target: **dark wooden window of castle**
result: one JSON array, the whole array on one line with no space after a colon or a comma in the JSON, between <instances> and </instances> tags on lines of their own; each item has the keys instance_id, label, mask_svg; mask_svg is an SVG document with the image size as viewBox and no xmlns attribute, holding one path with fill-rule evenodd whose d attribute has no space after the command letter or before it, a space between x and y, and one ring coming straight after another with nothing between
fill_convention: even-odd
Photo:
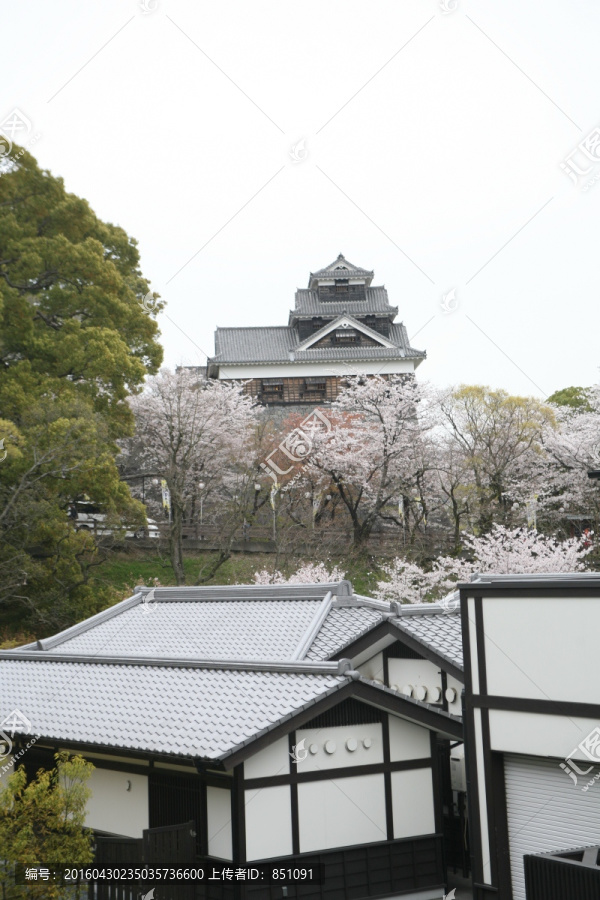
<instances>
[{"instance_id":1,"label":"dark wooden window of castle","mask_svg":"<svg viewBox=\"0 0 600 900\"><path fill-rule=\"evenodd\" d=\"M320 400L325 399L326 393L326 378L312 377L314 378L306 378L304 382L304 387L303 389L305 397L312 400Z\"/></svg>"},{"instance_id":2,"label":"dark wooden window of castle","mask_svg":"<svg viewBox=\"0 0 600 900\"><path fill-rule=\"evenodd\" d=\"M284 384L283 379L265 379L261 381L261 394L264 400L272 401L283 400L283 386Z\"/></svg>"},{"instance_id":3,"label":"dark wooden window of castle","mask_svg":"<svg viewBox=\"0 0 600 900\"><path fill-rule=\"evenodd\" d=\"M332 342L338 344L349 344L358 343L360 339L358 333L353 329L337 329L332 336Z\"/></svg>"}]
</instances>

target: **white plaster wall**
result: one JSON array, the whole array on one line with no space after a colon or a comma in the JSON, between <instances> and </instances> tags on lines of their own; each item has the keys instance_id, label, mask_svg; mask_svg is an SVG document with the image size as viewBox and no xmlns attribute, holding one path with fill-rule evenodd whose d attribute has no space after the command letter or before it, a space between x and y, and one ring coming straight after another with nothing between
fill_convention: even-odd
<instances>
[{"instance_id":1,"label":"white plaster wall","mask_svg":"<svg viewBox=\"0 0 600 900\"><path fill-rule=\"evenodd\" d=\"M516 697L598 703L598 635L600 631L600 604L597 598L523 597L517 598L484 598L483 606L488 693Z\"/></svg>"},{"instance_id":2,"label":"white plaster wall","mask_svg":"<svg viewBox=\"0 0 600 900\"><path fill-rule=\"evenodd\" d=\"M316 729L301 729L296 732L297 745L304 739L304 749L308 751L307 757L296 764L300 773L335 768L342 768L359 765L383 763L383 744L381 723L370 723L372 724L331 727ZM329 754L324 747L331 741L335 745L335 751ZM348 750L346 744L353 740L357 742L357 748L353 751ZM372 745L367 749L362 742L368 738ZM315 753L310 752L311 748L316 749Z\"/></svg>"},{"instance_id":3,"label":"white plaster wall","mask_svg":"<svg viewBox=\"0 0 600 900\"><path fill-rule=\"evenodd\" d=\"M479 694L479 672L477 660L477 638L475 626L475 602L473 597L467 597L468 622L470 649L470 661L472 688L474 694Z\"/></svg>"},{"instance_id":4,"label":"white plaster wall","mask_svg":"<svg viewBox=\"0 0 600 900\"><path fill-rule=\"evenodd\" d=\"M244 775L246 779L272 776L289 773L290 758L287 734L244 761Z\"/></svg>"},{"instance_id":5,"label":"white plaster wall","mask_svg":"<svg viewBox=\"0 0 600 900\"><path fill-rule=\"evenodd\" d=\"M322 849L387 840L385 807L384 778L382 774L335 779L298 784L298 793L300 848L301 853Z\"/></svg>"},{"instance_id":6,"label":"white plaster wall","mask_svg":"<svg viewBox=\"0 0 600 900\"><path fill-rule=\"evenodd\" d=\"M474 709L474 722L478 787L479 797L479 812L481 843L483 858L483 874L485 883L491 883L491 854L489 842L489 836L487 802L483 748L482 718L480 709Z\"/></svg>"},{"instance_id":7,"label":"white plaster wall","mask_svg":"<svg viewBox=\"0 0 600 900\"><path fill-rule=\"evenodd\" d=\"M401 761L413 759L429 758L431 756L430 731L423 727L389 715L390 753L390 761Z\"/></svg>"},{"instance_id":8,"label":"white plaster wall","mask_svg":"<svg viewBox=\"0 0 600 900\"><path fill-rule=\"evenodd\" d=\"M308 362L303 361L269 365L226 365L219 367L219 379L238 379L296 377L323 375L348 375L348 364L341 361L337 362L332 361ZM372 360L358 363L352 365L359 374L385 374L411 372L416 368L411 360Z\"/></svg>"},{"instance_id":9,"label":"white plaster wall","mask_svg":"<svg viewBox=\"0 0 600 900\"><path fill-rule=\"evenodd\" d=\"M448 704L448 711L454 715L462 715L462 702L461 700L464 684L449 674L447 677L447 687L456 689L456 700L453 702Z\"/></svg>"},{"instance_id":10,"label":"white plaster wall","mask_svg":"<svg viewBox=\"0 0 600 900\"><path fill-rule=\"evenodd\" d=\"M429 660L421 659L397 659L393 658L388 660L389 686L401 692L404 685L412 685L413 689L412 697L415 697L414 690L417 686L421 685L431 689L438 686L442 690L441 668ZM442 709L442 702L436 703L430 691L424 701L434 704Z\"/></svg>"},{"instance_id":11,"label":"white plaster wall","mask_svg":"<svg viewBox=\"0 0 600 900\"><path fill-rule=\"evenodd\" d=\"M392 793L392 804L394 831L394 838L401 838L435 833L435 826L432 775L430 768L395 772L391 773Z\"/></svg>"},{"instance_id":12,"label":"white plaster wall","mask_svg":"<svg viewBox=\"0 0 600 900\"><path fill-rule=\"evenodd\" d=\"M366 678L373 680L378 680L383 681L383 676L384 672L383 665L383 657L382 653L378 653L357 667L357 670Z\"/></svg>"},{"instance_id":13,"label":"white plaster wall","mask_svg":"<svg viewBox=\"0 0 600 900\"><path fill-rule=\"evenodd\" d=\"M208 850L209 855L229 860L233 859L232 846L231 799L231 792L227 789L208 786L207 791Z\"/></svg>"},{"instance_id":14,"label":"white plaster wall","mask_svg":"<svg viewBox=\"0 0 600 900\"><path fill-rule=\"evenodd\" d=\"M489 711L491 749L534 756L564 759L569 758L586 761L591 764L589 757L578 746L594 729L600 726L598 720L550 715L494 710Z\"/></svg>"},{"instance_id":15,"label":"white plaster wall","mask_svg":"<svg viewBox=\"0 0 600 900\"><path fill-rule=\"evenodd\" d=\"M285 856L292 854L291 806L289 786L272 787L245 791L246 852L248 860Z\"/></svg>"},{"instance_id":16,"label":"white plaster wall","mask_svg":"<svg viewBox=\"0 0 600 900\"><path fill-rule=\"evenodd\" d=\"M89 779L88 786L93 792L87 804L86 827L125 836L138 838L142 837L143 830L149 827L148 794L148 776L99 768L95 768ZM132 790L126 790L129 782Z\"/></svg>"}]
</instances>

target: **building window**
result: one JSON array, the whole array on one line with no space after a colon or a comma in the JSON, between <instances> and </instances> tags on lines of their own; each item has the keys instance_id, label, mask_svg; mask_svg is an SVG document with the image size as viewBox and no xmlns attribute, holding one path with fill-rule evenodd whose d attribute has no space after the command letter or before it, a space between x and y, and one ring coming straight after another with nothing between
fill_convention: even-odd
<instances>
[{"instance_id":1,"label":"building window","mask_svg":"<svg viewBox=\"0 0 600 900\"><path fill-rule=\"evenodd\" d=\"M270 402L275 402L283 400L283 389L284 383L283 379L263 379L261 382L260 394L263 400Z\"/></svg>"},{"instance_id":2,"label":"building window","mask_svg":"<svg viewBox=\"0 0 600 900\"><path fill-rule=\"evenodd\" d=\"M353 329L348 328L346 329L337 329L332 336L332 342L338 344L349 344L358 343L360 339L358 333Z\"/></svg>"},{"instance_id":3,"label":"building window","mask_svg":"<svg viewBox=\"0 0 600 900\"><path fill-rule=\"evenodd\" d=\"M304 380L303 395L304 398L316 401L325 399L326 395L326 377L309 377Z\"/></svg>"}]
</instances>

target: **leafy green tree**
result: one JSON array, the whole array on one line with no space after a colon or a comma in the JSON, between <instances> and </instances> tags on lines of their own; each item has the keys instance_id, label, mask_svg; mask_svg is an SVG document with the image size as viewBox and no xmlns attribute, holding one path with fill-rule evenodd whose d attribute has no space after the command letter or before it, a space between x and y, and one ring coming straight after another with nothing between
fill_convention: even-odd
<instances>
[{"instance_id":1,"label":"leafy green tree","mask_svg":"<svg viewBox=\"0 0 600 900\"><path fill-rule=\"evenodd\" d=\"M0 787L0 884L3 900L15 900L26 897L41 900L56 900L64 895L64 889L57 885L30 882L27 886L17 886L14 882L15 865L32 866L43 864L85 866L93 860L92 831L84 828L87 801L91 793L87 781L94 768L92 764L78 756L71 757L63 751L55 755L56 766L50 770L39 770L35 778L27 783L25 768L21 765Z\"/></svg>"},{"instance_id":2,"label":"leafy green tree","mask_svg":"<svg viewBox=\"0 0 600 900\"><path fill-rule=\"evenodd\" d=\"M532 460L542 456L541 442L545 431L554 428L555 418L551 408L534 398L509 395L505 390L492 390L482 385L462 385L447 392L440 400L441 421L446 434L446 455L453 452L455 459L452 469L460 473L459 479L448 480L452 487L461 482L461 499L473 520L473 525L481 535L488 532L494 524L510 524L512 504L509 494L524 477L524 472ZM455 523L455 544L460 523L457 519L458 510L454 513Z\"/></svg>"},{"instance_id":3,"label":"leafy green tree","mask_svg":"<svg viewBox=\"0 0 600 900\"><path fill-rule=\"evenodd\" d=\"M127 397L140 389L146 374L157 372L162 356L154 313L162 307L154 294L148 302L149 285L140 272L137 245L120 227L100 221L85 200L67 192L61 179L42 169L25 150L17 162L4 163L0 186L0 470L0 622L22 621L24 607L30 624L66 625L106 603L107 595L89 588L90 572L99 561L98 550L90 536L76 532L68 515L69 503L83 495L104 506L109 524L143 522L144 511L120 481L115 461L119 439L132 434L134 422Z\"/></svg>"},{"instance_id":4,"label":"leafy green tree","mask_svg":"<svg viewBox=\"0 0 600 900\"><path fill-rule=\"evenodd\" d=\"M567 406L577 410L591 412L593 408L589 396L589 389L583 387L571 386L554 392L548 399L547 402L560 406Z\"/></svg>"}]
</instances>

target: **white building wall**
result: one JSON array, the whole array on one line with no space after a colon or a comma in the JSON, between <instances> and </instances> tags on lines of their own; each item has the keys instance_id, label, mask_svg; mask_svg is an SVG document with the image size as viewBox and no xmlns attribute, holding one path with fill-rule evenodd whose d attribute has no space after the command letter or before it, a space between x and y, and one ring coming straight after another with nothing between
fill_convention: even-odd
<instances>
[{"instance_id":1,"label":"white building wall","mask_svg":"<svg viewBox=\"0 0 600 900\"><path fill-rule=\"evenodd\" d=\"M389 686L403 694L405 688L412 687L412 693L406 695L419 699L416 693L418 686L428 689L424 701L442 708L442 700L436 701L435 688L439 689L440 697L443 697L441 670L440 666L428 660L422 659L402 659L392 658L388 660ZM448 705L448 711L454 715L461 715L461 700L462 684L448 675L448 686L456 689L456 699Z\"/></svg>"},{"instance_id":2,"label":"white building wall","mask_svg":"<svg viewBox=\"0 0 600 900\"><path fill-rule=\"evenodd\" d=\"M373 680L378 680L383 682L384 669L383 664L383 653L378 653L361 664L357 666L357 670L366 678Z\"/></svg>"},{"instance_id":3,"label":"white building wall","mask_svg":"<svg viewBox=\"0 0 600 900\"><path fill-rule=\"evenodd\" d=\"M384 776L377 774L298 784L300 852L304 853L317 850L387 840L385 804Z\"/></svg>"},{"instance_id":4,"label":"white building wall","mask_svg":"<svg viewBox=\"0 0 600 900\"><path fill-rule=\"evenodd\" d=\"M383 749L382 728L380 722L371 724L328 727L317 729L301 729L296 732L296 741L297 745L304 741L303 749L307 751L307 756L297 764L298 773L360 765L383 763Z\"/></svg>"},{"instance_id":5,"label":"white building wall","mask_svg":"<svg viewBox=\"0 0 600 900\"><path fill-rule=\"evenodd\" d=\"M584 753L578 745L595 729L600 726L598 720L569 716L562 716L494 710L489 710L490 728L490 741L492 749L506 752L562 759L570 758L589 762L590 757Z\"/></svg>"},{"instance_id":6,"label":"white building wall","mask_svg":"<svg viewBox=\"0 0 600 900\"><path fill-rule=\"evenodd\" d=\"M284 736L258 752L244 762L244 775L245 779L267 777L289 773L290 762L288 737Z\"/></svg>"},{"instance_id":7,"label":"white building wall","mask_svg":"<svg viewBox=\"0 0 600 900\"><path fill-rule=\"evenodd\" d=\"M231 792L227 789L208 786L207 793L208 855L230 860L233 858L232 843L231 800Z\"/></svg>"},{"instance_id":8,"label":"white building wall","mask_svg":"<svg viewBox=\"0 0 600 900\"><path fill-rule=\"evenodd\" d=\"M483 874L485 883L491 883L491 856L489 839L488 810L485 775L485 766L483 748L482 718L480 709L474 709L474 721L477 773L477 783L479 795L479 812L481 843L483 858Z\"/></svg>"},{"instance_id":9,"label":"white building wall","mask_svg":"<svg viewBox=\"0 0 600 900\"><path fill-rule=\"evenodd\" d=\"M488 693L521 698L548 699L598 703L598 635L600 631L600 604L594 597L549 597L537 596L533 598L486 598L483 607ZM568 629L577 633L577 640L565 640L565 634ZM540 617L543 617L543 640L540 635ZM475 630L471 627L471 640Z\"/></svg>"},{"instance_id":10,"label":"white building wall","mask_svg":"<svg viewBox=\"0 0 600 900\"><path fill-rule=\"evenodd\" d=\"M142 837L143 830L149 827L148 791L148 776L100 768L96 768L89 777L88 786L93 792L87 804L86 827L130 837L138 838Z\"/></svg>"},{"instance_id":11,"label":"white building wall","mask_svg":"<svg viewBox=\"0 0 600 900\"><path fill-rule=\"evenodd\" d=\"M462 715L462 693L465 685L457 679L450 675L447 675L447 688L456 690L456 699L452 702L448 702L448 711L454 715Z\"/></svg>"},{"instance_id":12,"label":"white building wall","mask_svg":"<svg viewBox=\"0 0 600 900\"><path fill-rule=\"evenodd\" d=\"M390 746L390 761L403 761L414 759L429 758L431 754L430 733L428 729L402 720L391 715L388 716L389 722Z\"/></svg>"},{"instance_id":13,"label":"white building wall","mask_svg":"<svg viewBox=\"0 0 600 900\"><path fill-rule=\"evenodd\" d=\"M245 791L246 852L248 861L266 858L273 858L292 854L291 809L290 788L286 785Z\"/></svg>"},{"instance_id":14,"label":"white building wall","mask_svg":"<svg viewBox=\"0 0 600 900\"><path fill-rule=\"evenodd\" d=\"M224 365L219 367L219 379L242 379L296 377L324 375L329 376L339 375L348 376L348 364L359 374L387 374L413 372L415 367L413 360L386 360L382 359L362 362L346 361L295 362L267 365Z\"/></svg>"},{"instance_id":15,"label":"white building wall","mask_svg":"<svg viewBox=\"0 0 600 900\"><path fill-rule=\"evenodd\" d=\"M391 776L392 792L392 804L394 831L394 837L398 839L408 837L435 833L435 823L432 773L430 768L393 772Z\"/></svg>"}]
</instances>

